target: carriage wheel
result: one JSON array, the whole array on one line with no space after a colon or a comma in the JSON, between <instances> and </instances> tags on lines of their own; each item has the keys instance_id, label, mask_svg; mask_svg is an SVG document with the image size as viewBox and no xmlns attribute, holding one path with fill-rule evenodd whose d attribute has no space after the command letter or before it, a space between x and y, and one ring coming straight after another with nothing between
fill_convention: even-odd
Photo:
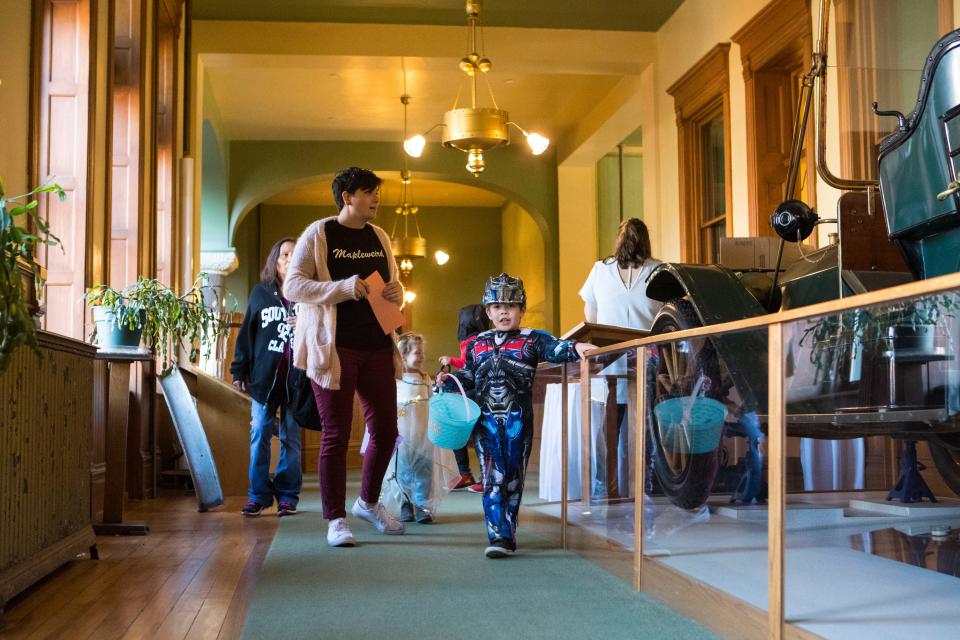
<instances>
[{"instance_id":1,"label":"carriage wheel","mask_svg":"<svg viewBox=\"0 0 960 640\"><path fill-rule=\"evenodd\" d=\"M699 339L657 345L658 354L648 359L646 367L648 406L647 425L652 451L654 472L659 485L674 505L686 509L695 509L705 504L712 491L719 469L719 447L707 453L694 453L672 450L667 446L668 436L660 427L654 413L656 405L668 398L691 395L699 379L706 396L711 397L720 390L720 367L716 351L708 338ZM694 328L702 325L691 303L685 300L675 300L664 304L651 329L651 334L661 334Z\"/></svg>"}]
</instances>

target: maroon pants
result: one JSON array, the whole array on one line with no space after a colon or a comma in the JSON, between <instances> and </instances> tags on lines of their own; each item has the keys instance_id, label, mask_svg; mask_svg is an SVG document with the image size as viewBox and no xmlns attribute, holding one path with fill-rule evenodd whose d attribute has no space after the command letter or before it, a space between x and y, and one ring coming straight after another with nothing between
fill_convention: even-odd
<instances>
[{"instance_id":1,"label":"maroon pants","mask_svg":"<svg viewBox=\"0 0 960 640\"><path fill-rule=\"evenodd\" d=\"M382 482L392 456L398 434L396 383L392 348L373 351L337 348L341 369L340 390L325 389L312 382L313 389L323 427L318 463L318 471L324 518L328 520L345 517L346 458L351 432L354 392L358 395L370 437L363 459L360 495L367 504L379 501Z\"/></svg>"}]
</instances>

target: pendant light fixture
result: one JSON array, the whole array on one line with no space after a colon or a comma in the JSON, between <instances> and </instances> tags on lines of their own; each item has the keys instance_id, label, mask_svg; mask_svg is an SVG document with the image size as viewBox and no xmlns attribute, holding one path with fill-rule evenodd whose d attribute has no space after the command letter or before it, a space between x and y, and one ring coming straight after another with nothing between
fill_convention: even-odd
<instances>
[{"instance_id":1,"label":"pendant light fixture","mask_svg":"<svg viewBox=\"0 0 960 640\"><path fill-rule=\"evenodd\" d=\"M484 152L509 143L509 125L513 125L524 135L533 154L540 155L548 148L550 140L539 133L529 132L510 120L507 111L499 108L486 76L493 66L483 52L483 35L481 26L479 47L477 33L480 23L481 0L466 0L466 11L468 23L468 49L466 54L459 62L460 69L468 77L471 91L470 107L459 107L459 91L452 109L443 114L443 122L433 126L427 132L405 139L404 148L409 156L421 157L426 143L425 135L439 126L443 127L442 146L458 149L468 154L466 169L477 178L485 168ZM478 107L478 76L484 76L493 107Z\"/></svg>"},{"instance_id":2,"label":"pendant light fixture","mask_svg":"<svg viewBox=\"0 0 960 640\"><path fill-rule=\"evenodd\" d=\"M404 164L401 174L402 192L400 205L395 208L396 215L391 236L392 251L399 262L399 267L403 276L408 277L413 269L414 261L426 256L426 240L422 237L417 220L418 207L413 204L412 183L411 174L407 165L407 158L404 154ZM403 75L403 85L404 91L400 98L403 107L404 119L404 140L407 136L407 111L411 98L406 91L406 82L405 63L401 60ZM412 217L416 235L410 235L410 221ZM400 224L402 219L402 228Z\"/></svg>"}]
</instances>

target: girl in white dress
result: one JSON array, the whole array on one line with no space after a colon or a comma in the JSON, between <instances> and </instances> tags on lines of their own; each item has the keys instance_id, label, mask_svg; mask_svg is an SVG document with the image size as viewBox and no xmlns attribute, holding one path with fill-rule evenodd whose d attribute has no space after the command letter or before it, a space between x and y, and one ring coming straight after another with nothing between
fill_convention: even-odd
<instances>
[{"instance_id":1,"label":"girl in white dress","mask_svg":"<svg viewBox=\"0 0 960 640\"><path fill-rule=\"evenodd\" d=\"M436 447L428 440L428 401L432 393L432 378L422 370L424 359L424 342L421 334L405 333L399 337L398 349L403 360L404 369L402 377L397 383L398 425L399 437L395 455L384 483L384 503L398 503L402 522L431 523L439 504L460 477L452 451Z\"/></svg>"}]
</instances>

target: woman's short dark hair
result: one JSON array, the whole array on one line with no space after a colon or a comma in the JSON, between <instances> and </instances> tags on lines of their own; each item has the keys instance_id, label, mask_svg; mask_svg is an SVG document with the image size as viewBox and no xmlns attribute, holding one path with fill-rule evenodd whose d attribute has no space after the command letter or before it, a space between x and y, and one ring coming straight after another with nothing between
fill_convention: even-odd
<instances>
[{"instance_id":1,"label":"woman's short dark hair","mask_svg":"<svg viewBox=\"0 0 960 640\"><path fill-rule=\"evenodd\" d=\"M459 311L457 341L461 342L469 338L490 328L490 322L483 305L477 304L463 306Z\"/></svg>"},{"instance_id":2,"label":"woman's short dark hair","mask_svg":"<svg viewBox=\"0 0 960 640\"><path fill-rule=\"evenodd\" d=\"M631 218L621 222L613 254L604 259L605 264L615 260L620 268L640 267L651 255L651 244L648 230L644 222L638 218Z\"/></svg>"},{"instance_id":3,"label":"woman's short dark hair","mask_svg":"<svg viewBox=\"0 0 960 640\"><path fill-rule=\"evenodd\" d=\"M344 203L342 193L347 192L353 194L356 190L361 189L371 192L381 185L382 181L376 174L369 170L357 167L350 167L341 170L337 173L332 182L332 189L333 195L338 211L343 209Z\"/></svg>"},{"instance_id":4,"label":"woman's short dark hair","mask_svg":"<svg viewBox=\"0 0 960 640\"><path fill-rule=\"evenodd\" d=\"M280 285L279 275L277 269L277 264L282 246L288 242L296 244L296 238L287 236L277 241L272 247L268 255L260 273L260 279L262 283L268 284L272 283Z\"/></svg>"}]
</instances>

